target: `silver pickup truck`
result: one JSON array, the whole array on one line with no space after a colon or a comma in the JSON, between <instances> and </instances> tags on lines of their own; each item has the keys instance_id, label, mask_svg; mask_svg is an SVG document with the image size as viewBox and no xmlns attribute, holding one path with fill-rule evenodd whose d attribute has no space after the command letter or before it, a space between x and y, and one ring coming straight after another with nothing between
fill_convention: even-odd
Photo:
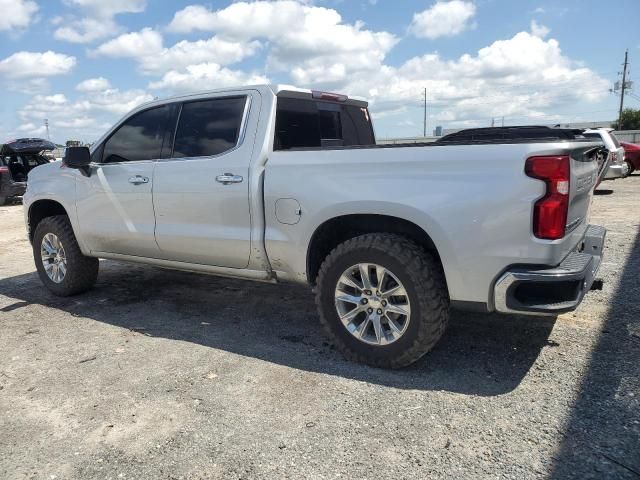
<instances>
[{"instance_id":1,"label":"silver pickup truck","mask_svg":"<svg viewBox=\"0 0 640 480\"><path fill-rule=\"evenodd\" d=\"M575 309L591 286L602 257L605 229L587 223L603 143L583 138L533 141L473 141L465 144L376 145L367 103L346 96L279 86L256 86L179 96L142 105L124 117L89 149L81 147L69 148L63 161L33 169L24 199L25 219L39 276L53 294L65 296L84 292L95 284L101 258L266 282L300 282L314 287L321 321L337 347L348 357L379 367L403 367L419 359L435 345L446 328L450 307L513 314L557 314Z\"/></svg>"}]
</instances>

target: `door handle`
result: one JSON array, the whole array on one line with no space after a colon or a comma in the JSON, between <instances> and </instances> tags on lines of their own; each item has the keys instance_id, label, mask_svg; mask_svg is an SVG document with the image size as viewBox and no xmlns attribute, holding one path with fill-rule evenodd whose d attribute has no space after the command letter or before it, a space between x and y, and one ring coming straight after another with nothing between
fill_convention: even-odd
<instances>
[{"instance_id":1,"label":"door handle","mask_svg":"<svg viewBox=\"0 0 640 480\"><path fill-rule=\"evenodd\" d=\"M130 177L128 180L130 184L137 185L146 184L150 181L148 177L144 177L140 175L135 175L137 176Z\"/></svg>"},{"instance_id":2,"label":"door handle","mask_svg":"<svg viewBox=\"0 0 640 480\"><path fill-rule=\"evenodd\" d=\"M235 183L240 183L243 181L243 177L239 175L235 175L230 173L226 173L222 175L219 175L216 177L216 181L223 184L223 185L227 185Z\"/></svg>"}]
</instances>

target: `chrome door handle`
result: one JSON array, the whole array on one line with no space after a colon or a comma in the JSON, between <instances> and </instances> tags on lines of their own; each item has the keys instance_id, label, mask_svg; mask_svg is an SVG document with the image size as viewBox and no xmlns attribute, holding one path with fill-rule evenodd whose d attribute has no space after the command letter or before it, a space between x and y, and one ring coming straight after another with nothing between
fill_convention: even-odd
<instances>
[{"instance_id":1,"label":"chrome door handle","mask_svg":"<svg viewBox=\"0 0 640 480\"><path fill-rule=\"evenodd\" d=\"M243 177L239 175L235 175L230 173L226 173L222 175L219 175L216 177L216 181L225 185L227 185L235 183L240 183L243 181Z\"/></svg>"},{"instance_id":2,"label":"chrome door handle","mask_svg":"<svg viewBox=\"0 0 640 480\"><path fill-rule=\"evenodd\" d=\"M144 177L140 175L136 175L136 176L131 177L128 179L129 183L133 184L134 185L146 184L150 181L148 177Z\"/></svg>"}]
</instances>

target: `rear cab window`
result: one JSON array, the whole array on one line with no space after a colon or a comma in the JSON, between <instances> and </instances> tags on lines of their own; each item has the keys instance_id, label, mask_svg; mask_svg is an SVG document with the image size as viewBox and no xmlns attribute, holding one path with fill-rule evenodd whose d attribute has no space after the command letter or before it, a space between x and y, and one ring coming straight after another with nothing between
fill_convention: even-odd
<instances>
[{"instance_id":1,"label":"rear cab window","mask_svg":"<svg viewBox=\"0 0 640 480\"><path fill-rule=\"evenodd\" d=\"M370 116L366 107L353 104L318 100L311 98L292 98L285 96L279 96L277 101L276 120L276 128L274 142L274 150L285 150L305 148L322 148L375 145L375 141Z\"/></svg>"}]
</instances>

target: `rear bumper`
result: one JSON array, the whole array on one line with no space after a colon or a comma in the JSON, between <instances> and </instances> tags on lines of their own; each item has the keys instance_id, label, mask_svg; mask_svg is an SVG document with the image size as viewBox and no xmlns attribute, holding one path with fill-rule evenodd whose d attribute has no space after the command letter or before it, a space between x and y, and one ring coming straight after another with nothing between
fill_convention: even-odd
<instances>
[{"instance_id":1,"label":"rear bumper","mask_svg":"<svg viewBox=\"0 0 640 480\"><path fill-rule=\"evenodd\" d=\"M541 269L534 266L509 269L497 281L494 290L494 303L496 311L504 313L511 313L541 315L554 315L574 310L581 302L584 296L591 288L602 259L606 229L600 226L590 225L582 242L578 245L578 249L571 253L556 267Z\"/></svg>"},{"instance_id":2,"label":"rear bumper","mask_svg":"<svg viewBox=\"0 0 640 480\"><path fill-rule=\"evenodd\" d=\"M626 165L621 165L615 164L609 166L605 174L604 178L605 180L621 178L625 177L625 170L627 169Z\"/></svg>"}]
</instances>

